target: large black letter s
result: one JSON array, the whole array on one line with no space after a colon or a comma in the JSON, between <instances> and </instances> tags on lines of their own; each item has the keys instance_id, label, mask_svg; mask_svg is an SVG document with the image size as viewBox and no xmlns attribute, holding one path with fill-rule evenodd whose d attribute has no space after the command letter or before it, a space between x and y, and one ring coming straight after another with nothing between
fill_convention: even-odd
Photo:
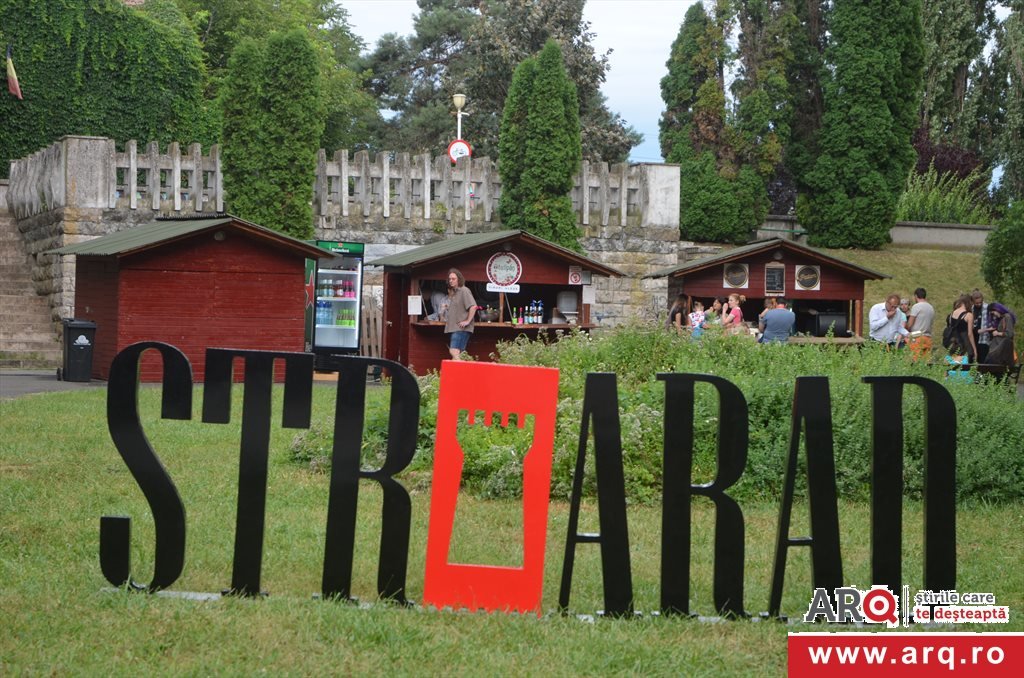
<instances>
[{"instance_id":1,"label":"large black letter s","mask_svg":"<svg viewBox=\"0 0 1024 678\"><path fill-rule=\"evenodd\" d=\"M131 580L130 553L130 535L131 519L126 516L102 516L100 528L100 561L103 574L110 583L119 587L127 584L134 589L153 591L168 587L176 581L183 569L185 542L185 511L176 487L143 432L138 413L138 382L139 362L144 350L153 349L159 351L164 361L161 418L187 420L191 418L192 392L192 369L187 357L175 347L161 342L140 342L127 347L117 355L112 363L108 388L107 411L108 427L114 443L148 502L154 518L156 542L154 576L149 586Z\"/></svg>"}]
</instances>

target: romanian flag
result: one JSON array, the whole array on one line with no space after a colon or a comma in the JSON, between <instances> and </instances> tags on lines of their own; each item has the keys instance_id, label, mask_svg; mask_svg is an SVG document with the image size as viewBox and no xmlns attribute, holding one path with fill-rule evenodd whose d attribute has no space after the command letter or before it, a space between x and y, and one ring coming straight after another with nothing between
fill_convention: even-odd
<instances>
[{"instance_id":1,"label":"romanian flag","mask_svg":"<svg viewBox=\"0 0 1024 678\"><path fill-rule=\"evenodd\" d=\"M7 77L8 88L9 92L20 100L24 99L23 98L15 69L11 56L11 47L9 44L7 47L6 59Z\"/></svg>"}]
</instances>

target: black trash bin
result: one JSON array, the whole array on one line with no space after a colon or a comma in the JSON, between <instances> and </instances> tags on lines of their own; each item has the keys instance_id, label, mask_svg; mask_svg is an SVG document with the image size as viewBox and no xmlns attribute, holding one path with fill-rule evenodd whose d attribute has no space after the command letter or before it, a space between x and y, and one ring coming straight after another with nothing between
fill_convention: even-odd
<instances>
[{"instance_id":1,"label":"black trash bin","mask_svg":"<svg viewBox=\"0 0 1024 678\"><path fill-rule=\"evenodd\" d=\"M64 336L63 347L63 361L61 378L65 381L82 382L89 382L91 378L96 324L90 321L74 319L63 319Z\"/></svg>"}]
</instances>

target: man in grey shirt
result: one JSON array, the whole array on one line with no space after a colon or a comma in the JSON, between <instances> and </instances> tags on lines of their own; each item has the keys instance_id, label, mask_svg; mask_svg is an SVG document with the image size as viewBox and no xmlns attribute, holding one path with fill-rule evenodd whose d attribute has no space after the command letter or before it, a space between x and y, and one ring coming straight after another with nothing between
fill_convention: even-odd
<instances>
[{"instance_id":1,"label":"man in grey shirt","mask_svg":"<svg viewBox=\"0 0 1024 678\"><path fill-rule=\"evenodd\" d=\"M907 318L906 329L910 332L909 347L916 360L922 356L928 357L932 349L932 327L934 319L934 308L926 299L926 290L918 287L914 292L914 304L911 308Z\"/></svg>"},{"instance_id":2,"label":"man in grey shirt","mask_svg":"<svg viewBox=\"0 0 1024 678\"><path fill-rule=\"evenodd\" d=\"M767 311L761 318L759 322L759 329L762 333L760 343L779 342L787 342L795 324L795 314L785 306L785 300L781 298L776 298L776 308Z\"/></svg>"}]
</instances>

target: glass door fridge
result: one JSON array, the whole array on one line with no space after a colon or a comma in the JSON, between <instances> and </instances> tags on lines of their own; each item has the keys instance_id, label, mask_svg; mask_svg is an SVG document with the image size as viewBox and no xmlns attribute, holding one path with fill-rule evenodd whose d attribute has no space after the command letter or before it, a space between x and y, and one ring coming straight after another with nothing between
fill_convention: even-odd
<instances>
[{"instance_id":1,"label":"glass door fridge","mask_svg":"<svg viewBox=\"0 0 1024 678\"><path fill-rule=\"evenodd\" d=\"M311 331L307 333L309 349L317 355L358 353L360 347L363 257L364 247L363 243L353 243L317 240L316 245L325 250L325 256L317 261L307 260L307 277L313 284L315 303L308 309L307 328Z\"/></svg>"}]
</instances>

